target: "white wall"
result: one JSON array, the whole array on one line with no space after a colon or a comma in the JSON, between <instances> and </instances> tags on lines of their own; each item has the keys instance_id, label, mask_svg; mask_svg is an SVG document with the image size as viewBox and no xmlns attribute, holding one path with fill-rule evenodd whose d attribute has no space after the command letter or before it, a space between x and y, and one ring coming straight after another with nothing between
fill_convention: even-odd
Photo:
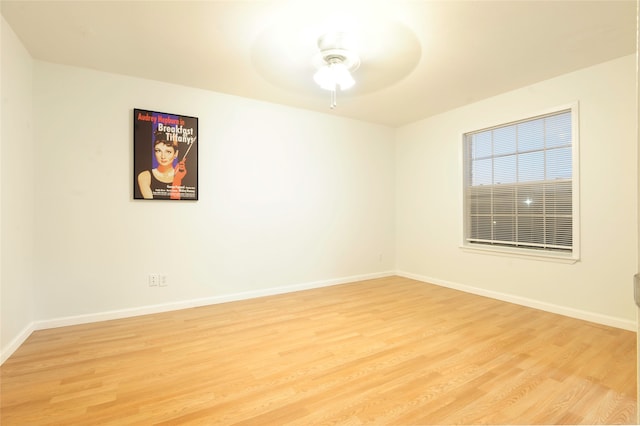
<instances>
[{"instance_id":1,"label":"white wall","mask_svg":"<svg viewBox=\"0 0 640 426\"><path fill-rule=\"evenodd\" d=\"M398 130L396 158L397 182L397 268L401 274L449 286L634 329L635 317L631 281L637 261L637 143L635 132L638 115L635 100L635 56L631 55L511 92L406 126ZM466 252L460 249L462 238L462 133L531 116L579 100L580 110L581 260L574 265Z\"/></svg>"},{"instance_id":2,"label":"white wall","mask_svg":"<svg viewBox=\"0 0 640 426\"><path fill-rule=\"evenodd\" d=\"M258 295L280 290L327 284L394 271L394 131L390 128L185 87L35 61L34 86L38 184L36 192L38 281L38 321L58 319L107 312L190 301L205 303L239 295ZM132 111L134 107L199 117L199 202L184 202L132 200ZM165 288L148 288L148 273L166 274L170 285Z\"/></svg>"},{"instance_id":3,"label":"white wall","mask_svg":"<svg viewBox=\"0 0 640 426\"><path fill-rule=\"evenodd\" d=\"M33 61L4 19L0 17L1 37L1 98L0 193L0 231L1 239L0 264L0 354L15 349L24 339L34 318L34 243L35 210L34 206L36 181L36 172L34 161L33 127L35 122L32 111L32 77ZM0 356L0 362L5 360Z\"/></svg>"}]
</instances>

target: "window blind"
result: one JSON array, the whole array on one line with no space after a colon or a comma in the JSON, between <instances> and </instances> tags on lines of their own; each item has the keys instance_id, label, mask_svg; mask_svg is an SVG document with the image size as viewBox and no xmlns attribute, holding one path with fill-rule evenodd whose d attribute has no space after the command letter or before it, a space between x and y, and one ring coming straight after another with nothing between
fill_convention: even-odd
<instances>
[{"instance_id":1,"label":"window blind","mask_svg":"<svg viewBox=\"0 0 640 426\"><path fill-rule=\"evenodd\" d=\"M517 122L465 134L465 216L466 220L465 237L467 244L482 244L559 251L571 251L573 246L572 145L572 113L570 109Z\"/></svg>"}]
</instances>

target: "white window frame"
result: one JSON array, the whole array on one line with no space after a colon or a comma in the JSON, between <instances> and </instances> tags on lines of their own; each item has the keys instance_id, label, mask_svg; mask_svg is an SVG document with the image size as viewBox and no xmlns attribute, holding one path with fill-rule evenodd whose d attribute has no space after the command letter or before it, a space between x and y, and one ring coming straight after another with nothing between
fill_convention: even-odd
<instances>
[{"instance_id":1,"label":"white window frame","mask_svg":"<svg viewBox=\"0 0 640 426\"><path fill-rule=\"evenodd\" d=\"M553 261L567 263L577 262L580 258L580 206L579 197L580 193L579 128L579 106L578 101L570 104L554 107L547 110L532 114L524 114L519 117L500 123L496 123L463 132L461 136L462 142L461 157L462 173L462 228L461 249L467 252L501 255L522 258ZM514 124L561 112L567 110L571 111L572 141L572 250L568 252L562 252L547 250L473 243L466 240L470 232L469 215L467 211L466 187L468 180L469 166L466 159L466 135Z\"/></svg>"}]
</instances>

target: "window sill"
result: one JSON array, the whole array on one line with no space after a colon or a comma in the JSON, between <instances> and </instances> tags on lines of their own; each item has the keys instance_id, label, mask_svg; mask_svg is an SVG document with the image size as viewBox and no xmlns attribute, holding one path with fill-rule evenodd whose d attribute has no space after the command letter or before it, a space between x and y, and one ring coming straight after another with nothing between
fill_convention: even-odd
<instances>
[{"instance_id":1,"label":"window sill","mask_svg":"<svg viewBox=\"0 0 640 426\"><path fill-rule=\"evenodd\" d=\"M537 250L521 249L513 249L505 247L480 247L465 245L459 247L464 251L470 253L483 254L499 256L503 256L524 259L570 264L574 264L580 260L574 253L569 254L541 252Z\"/></svg>"}]
</instances>

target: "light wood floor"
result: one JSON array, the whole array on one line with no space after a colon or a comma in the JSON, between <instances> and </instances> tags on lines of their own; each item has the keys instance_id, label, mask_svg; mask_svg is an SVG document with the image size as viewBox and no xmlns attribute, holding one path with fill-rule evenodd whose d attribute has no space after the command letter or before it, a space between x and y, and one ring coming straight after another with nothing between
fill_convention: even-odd
<instances>
[{"instance_id":1,"label":"light wood floor","mask_svg":"<svg viewBox=\"0 0 640 426\"><path fill-rule=\"evenodd\" d=\"M610 328L401 278L391 277L301 292L140 317L35 332L1 367L1 425L231 425L419 424L632 424L636 418L636 333Z\"/></svg>"}]
</instances>

